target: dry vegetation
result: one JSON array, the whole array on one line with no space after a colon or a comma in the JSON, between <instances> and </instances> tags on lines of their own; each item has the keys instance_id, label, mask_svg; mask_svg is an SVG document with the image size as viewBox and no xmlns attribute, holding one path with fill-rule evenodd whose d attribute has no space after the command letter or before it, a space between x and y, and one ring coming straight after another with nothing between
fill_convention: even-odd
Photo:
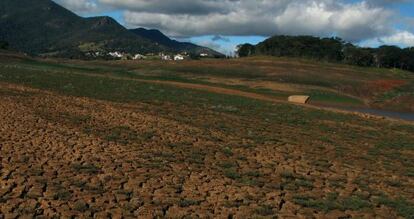
<instances>
[{"instance_id":1,"label":"dry vegetation","mask_svg":"<svg viewBox=\"0 0 414 219\"><path fill-rule=\"evenodd\" d=\"M153 82L168 81L213 86L269 97L279 100L277 95L248 86L236 86L219 82L221 78L254 82L254 78L273 83L283 72L274 70L284 62L292 69L293 78L303 65L312 68L312 64L285 60L244 60L252 68L272 68L273 74L252 73L241 61L215 61L189 62L182 65L151 62L138 63L90 63L58 61L64 65L51 62L3 58L0 67L0 142L1 146L0 181L0 218L13 218L19 216L46 218L82 217L87 218L186 218L271 218L275 217L334 218L413 218L414 182L414 124L345 114L248 97L234 93L230 95L206 89L190 89L184 86ZM328 65L324 71L331 72L334 67L338 70L356 74L360 71L341 66ZM394 79L408 73L384 72L383 80ZM331 89L326 86L296 84L293 88L300 89L315 86L321 89ZM365 83L369 76L361 76L351 83Z\"/></svg>"},{"instance_id":2,"label":"dry vegetation","mask_svg":"<svg viewBox=\"0 0 414 219\"><path fill-rule=\"evenodd\" d=\"M230 88L263 94L285 100L287 96L297 94L312 95L312 103L317 105L369 107L392 110L414 112L414 74L396 69L365 68L338 64L320 63L307 60L265 57L255 57L235 60L214 60L175 62L144 61L138 62L125 61L107 62L67 62L68 65L85 65L92 69L96 68L105 69L109 68L118 70L117 76L138 77L144 79L151 79L186 82L211 85Z\"/></svg>"}]
</instances>

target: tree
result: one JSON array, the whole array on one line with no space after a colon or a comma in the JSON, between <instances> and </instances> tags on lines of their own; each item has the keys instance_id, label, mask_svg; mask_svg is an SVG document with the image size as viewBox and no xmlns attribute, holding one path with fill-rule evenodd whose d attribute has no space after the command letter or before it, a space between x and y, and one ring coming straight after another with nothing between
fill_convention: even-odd
<instances>
[{"instance_id":1,"label":"tree","mask_svg":"<svg viewBox=\"0 0 414 219\"><path fill-rule=\"evenodd\" d=\"M274 36L257 45L256 50L256 54L268 55L282 57L298 57L338 62L342 60L343 58L342 50L343 46L343 41L339 38L321 38L310 36Z\"/></svg>"},{"instance_id":2,"label":"tree","mask_svg":"<svg viewBox=\"0 0 414 219\"><path fill-rule=\"evenodd\" d=\"M382 46L378 48L376 52L377 64L378 67L393 68L402 68L401 58L403 57L403 50L400 48L396 46Z\"/></svg>"},{"instance_id":3,"label":"tree","mask_svg":"<svg viewBox=\"0 0 414 219\"><path fill-rule=\"evenodd\" d=\"M343 52L344 56L344 63L352 65L365 66L365 67L372 66L374 62L374 56L370 50L371 49L360 48L355 46L351 44L347 44L345 47Z\"/></svg>"},{"instance_id":4,"label":"tree","mask_svg":"<svg viewBox=\"0 0 414 219\"><path fill-rule=\"evenodd\" d=\"M247 57L255 54L255 50L256 50L254 45L248 44L242 44L237 46L237 53L239 57Z\"/></svg>"},{"instance_id":5,"label":"tree","mask_svg":"<svg viewBox=\"0 0 414 219\"><path fill-rule=\"evenodd\" d=\"M6 41L0 41L0 49L8 49L9 45Z\"/></svg>"},{"instance_id":6,"label":"tree","mask_svg":"<svg viewBox=\"0 0 414 219\"><path fill-rule=\"evenodd\" d=\"M411 48L407 48L403 49L403 54L401 58L401 68L406 70L413 71L414 71L414 47L409 47Z\"/></svg>"},{"instance_id":7,"label":"tree","mask_svg":"<svg viewBox=\"0 0 414 219\"><path fill-rule=\"evenodd\" d=\"M242 44L237 47L237 52L240 58L253 55L264 55L280 57L287 57L304 58L316 60L321 60L331 62L337 62L366 67L374 66L388 68L398 68L406 70L414 71L414 47L404 49L394 46L382 46L378 48L362 48L346 42L339 38L322 38L310 36L286 36L282 35L269 38L255 46L250 44Z\"/></svg>"}]
</instances>

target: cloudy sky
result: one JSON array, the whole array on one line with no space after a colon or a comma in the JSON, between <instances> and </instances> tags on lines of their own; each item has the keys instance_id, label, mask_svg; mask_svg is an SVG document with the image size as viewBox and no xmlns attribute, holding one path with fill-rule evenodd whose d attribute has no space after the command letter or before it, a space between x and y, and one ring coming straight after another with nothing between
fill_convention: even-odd
<instances>
[{"instance_id":1,"label":"cloudy sky","mask_svg":"<svg viewBox=\"0 0 414 219\"><path fill-rule=\"evenodd\" d=\"M142 27L160 30L169 36L184 41L189 41L216 49L222 52L231 53L236 45L247 42L255 44L270 36L279 34L296 35L311 35L325 37L338 36L348 41L364 46L377 46L383 44L391 44L403 47L414 46L414 0L54 0L58 3L82 16L110 15L128 28Z\"/></svg>"}]
</instances>

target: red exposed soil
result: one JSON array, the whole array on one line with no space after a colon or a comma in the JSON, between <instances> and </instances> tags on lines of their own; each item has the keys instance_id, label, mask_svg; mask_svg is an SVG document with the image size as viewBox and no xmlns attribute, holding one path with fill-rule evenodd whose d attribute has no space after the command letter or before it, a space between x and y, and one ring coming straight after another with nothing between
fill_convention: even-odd
<instances>
[{"instance_id":1,"label":"red exposed soil","mask_svg":"<svg viewBox=\"0 0 414 219\"><path fill-rule=\"evenodd\" d=\"M376 80L368 83L368 86L374 90L385 91L389 91L394 89L395 88L406 84L406 81L402 80Z\"/></svg>"}]
</instances>

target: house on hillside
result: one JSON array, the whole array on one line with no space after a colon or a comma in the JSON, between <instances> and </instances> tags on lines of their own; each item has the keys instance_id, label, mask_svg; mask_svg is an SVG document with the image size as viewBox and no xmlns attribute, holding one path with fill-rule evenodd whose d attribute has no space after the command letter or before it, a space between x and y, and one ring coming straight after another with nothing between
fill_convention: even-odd
<instances>
[{"instance_id":1,"label":"house on hillside","mask_svg":"<svg viewBox=\"0 0 414 219\"><path fill-rule=\"evenodd\" d=\"M202 53L201 52L200 57L207 57L210 56L206 53Z\"/></svg>"},{"instance_id":2,"label":"house on hillside","mask_svg":"<svg viewBox=\"0 0 414 219\"><path fill-rule=\"evenodd\" d=\"M133 60L142 60L146 58L146 56L139 54L135 54L133 58Z\"/></svg>"},{"instance_id":3,"label":"house on hillside","mask_svg":"<svg viewBox=\"0 0 414 219\"><path fill-rule=\"evenodd\" d=\"M109 55L115 58L122 58L123 56L124 55L120 52L117 51L113 52L109 52Z\"/></svg>"},{"instance_id":4,"label":"house on hillside","mask_svg":"<svg viewBox=\"0 0 414 219\"><path fill-rule=\"evenodd\" d=\"M185 57L183 56L184 55L178 54L174 56L174 61L181 61L185 59Z\"/></svg>"},{"instance_id":5,"label":"house on hillside","mask_svg":"<svg viewBox=\"0 0 414 219\"><path fill-rule=\"evenodd\" d=\"M162 54L160 55L162 60L168 61L172 60L172 57L169 55Z\"/></svg>"}]
</instances>

